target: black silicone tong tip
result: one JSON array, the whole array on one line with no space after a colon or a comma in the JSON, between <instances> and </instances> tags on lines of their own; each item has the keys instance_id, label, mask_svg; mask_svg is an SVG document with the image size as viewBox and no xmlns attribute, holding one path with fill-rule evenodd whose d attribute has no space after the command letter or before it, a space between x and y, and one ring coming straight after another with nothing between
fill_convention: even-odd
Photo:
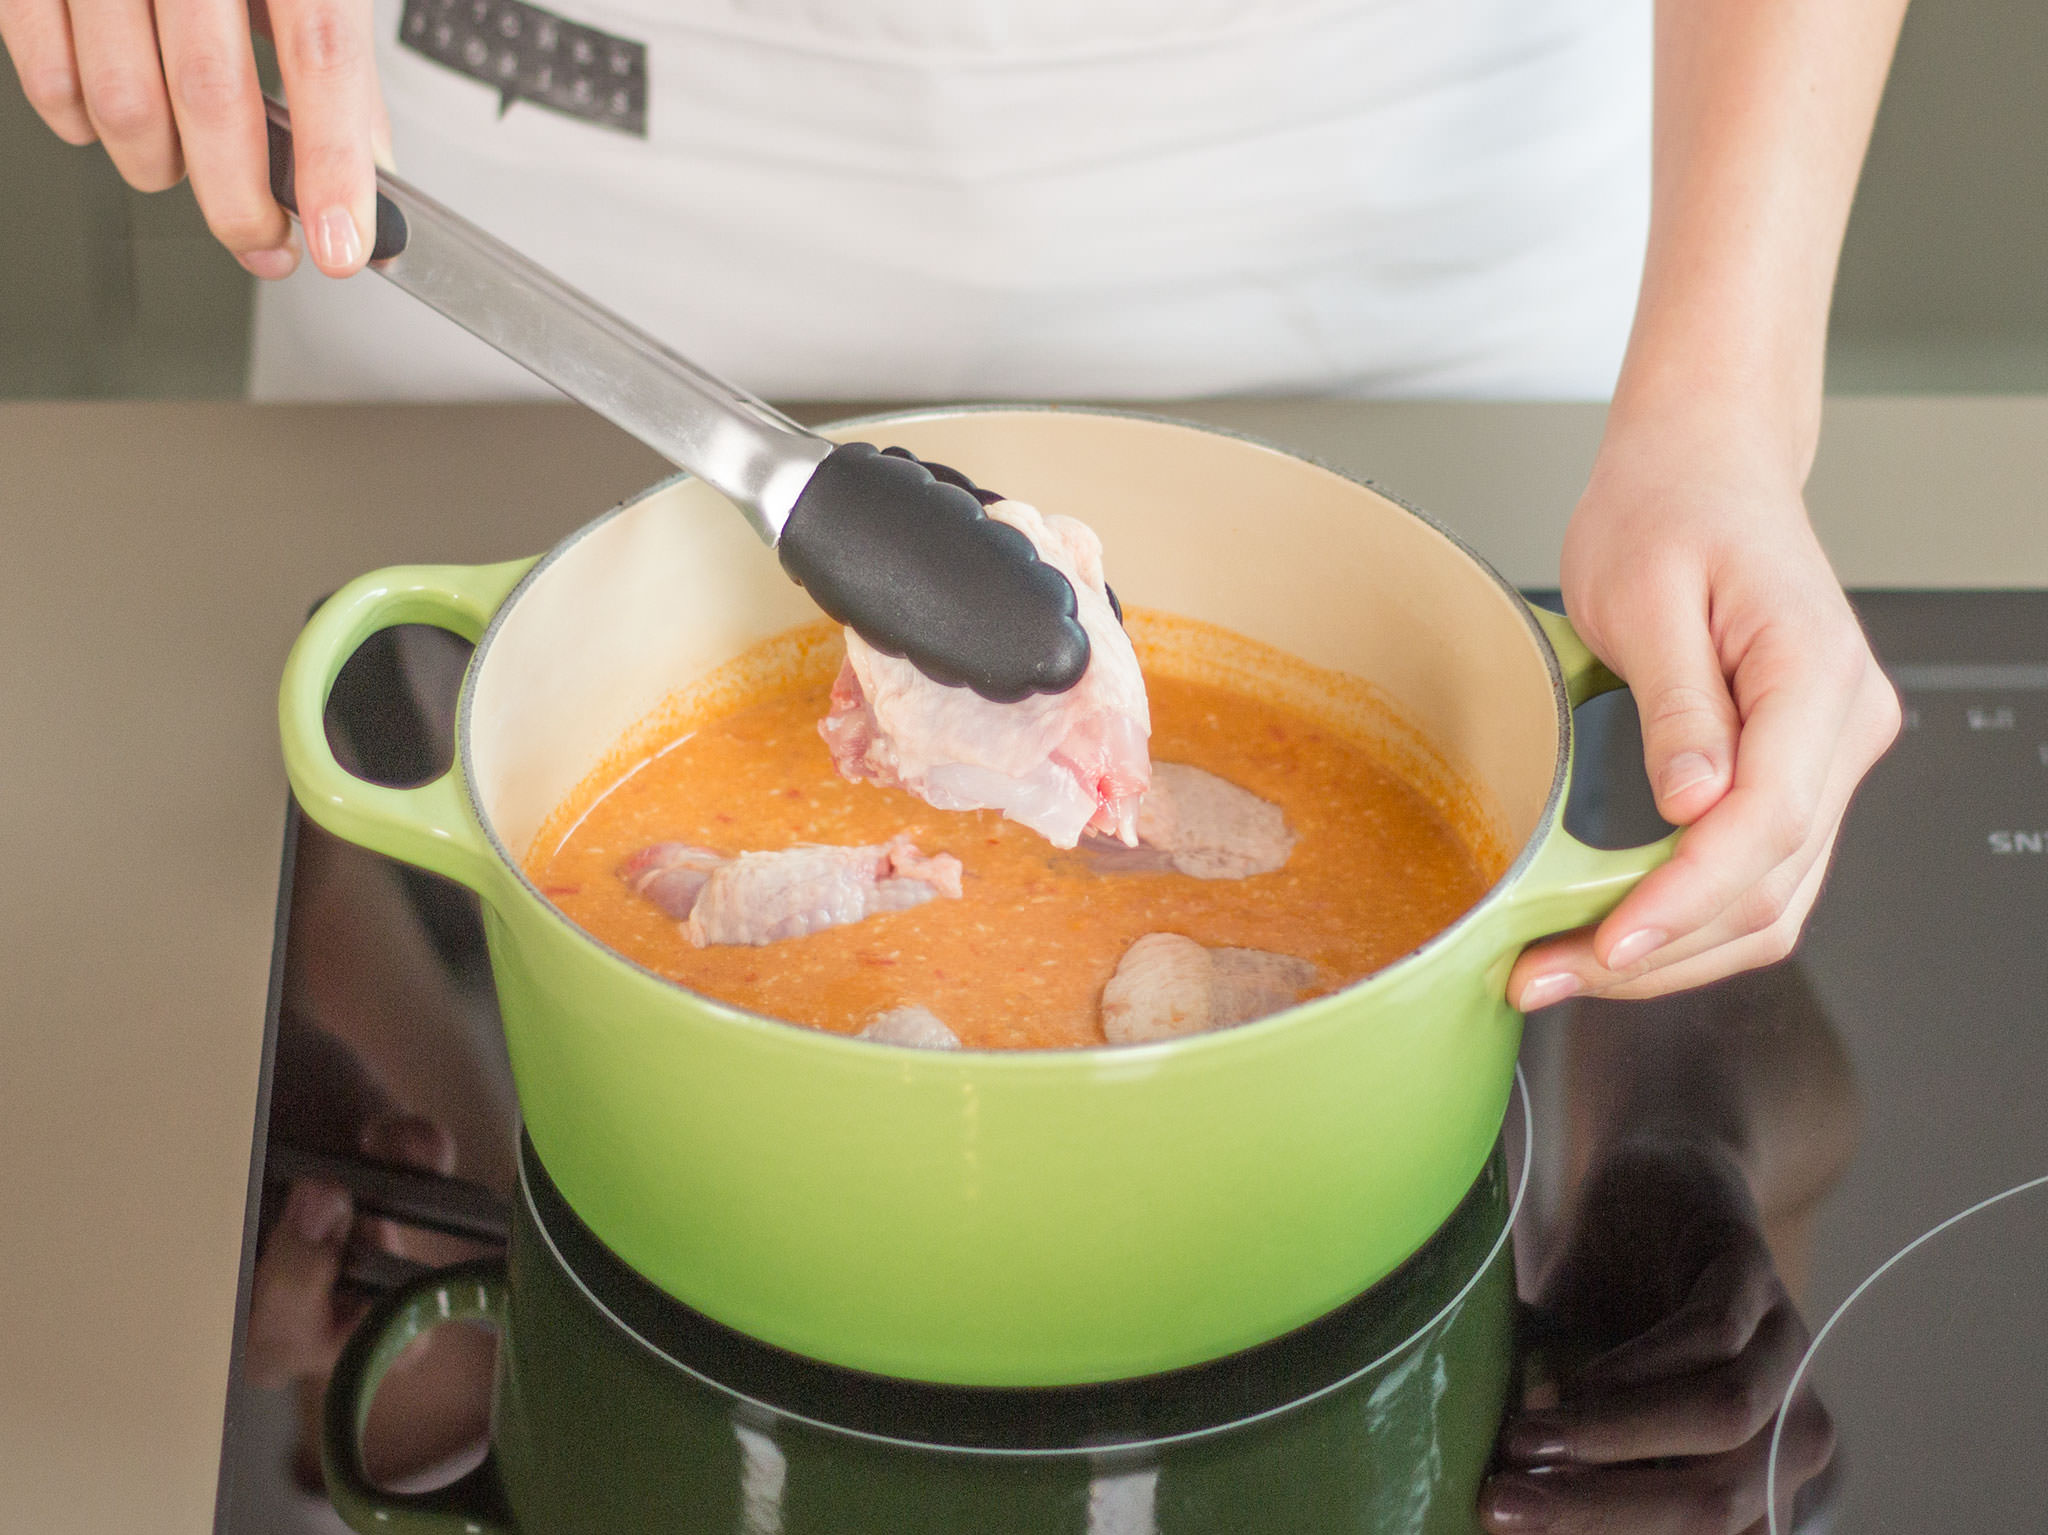
<instances>
[{"instance_id":1,"label":"black silicone tong tip","mask_svg":"<svg viewBox=\"0 0 2048 1535\"><path fill-rule=\"evenodd\" d=\"M1022 532L985 516L984 505L1000 499L944 465L925 464L899 448L879 451L868 443L837 446L817 468L786 521L777 547L784 566L832 618L849 625L880 652L908 659L931 678L1002 703L1069 689L1081 679L1090 658L1089 640L1078 620L1076 594L1064 575L1043 562Z\"/></svg>"},{"instance_id":2,"label":"black silicone tong tip","mask_svg":"<svg viewBox=\"0 0 2048 1535\"><path fill-rule=\"evenodd\" d=\"M882 455L903 458L922 463L934 478L951 485L955 485L973 494L984 508L1005 498L1000 493L979 487L958 470L937 462L918 460L905 449L898 447L881 449ZM1123 608L1114 590L1105 583L1104 590L1113 614L1120 625L1124 622Z\"/></svg>"},{"instance_id":3,"label":"black silicone tong tip","mask_svg":"<svg viewBox=\"0 0 2048 1535\"><path fill-rule=\"evenodd\" d=\"M938 481L962 489L975 496L983 509L1004 499L1001 493L980 487L960 471L942 463L921 460L904 448L893 446L879 450L882 455L920 464Z\"/></svg>"}]
</instances>

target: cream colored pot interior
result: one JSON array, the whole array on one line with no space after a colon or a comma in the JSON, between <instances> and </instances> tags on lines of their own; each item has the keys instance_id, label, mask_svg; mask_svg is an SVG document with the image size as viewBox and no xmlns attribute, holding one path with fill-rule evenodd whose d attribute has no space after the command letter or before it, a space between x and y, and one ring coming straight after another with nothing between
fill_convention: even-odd
<instances>
[{"instance_id":1,"label":"cream colored pot interior","mask_svg":"<svg viewBox=\"0 0 2048 1535\"><path fill-rule=\"evenodd\" d=\"M1126 604L1197 617L1371 684L1474 786L1502 865L1537 831L1557 767L1558 725L1550 673L1519 601L1446 536L1400 506L1342 476L1254 443L1166 423L1086 412L995 410L915 418L836 434L909 449L1046 510L1081 517L1101 534L1109 578ZM478 800L500 843L521 859L545 820L626 732L679 687L765 638L820 615L724 501L693 480L654 493L580 537L530 582L498 627L474 687L469 716L470 764Z\"/></svg>"}]
</instances>

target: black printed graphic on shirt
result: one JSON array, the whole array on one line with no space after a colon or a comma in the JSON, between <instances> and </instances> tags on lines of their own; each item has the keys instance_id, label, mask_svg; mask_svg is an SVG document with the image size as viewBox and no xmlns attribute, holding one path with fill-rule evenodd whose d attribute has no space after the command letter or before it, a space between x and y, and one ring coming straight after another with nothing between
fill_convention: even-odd
<instances>
[{"instance_id":1,"label":"black printed graphic on shirt","mask_svg":"<svg viewBox=\"0 0 2048 1535\"><path fill-rule=\"evenodd\" d=\"M499 91L501 115L519 100L641 138L646 138L647 60L645 44L572 22L521 0L405 0L400 26L399 43L435 62Z\"/></svg>"}]
</instances>

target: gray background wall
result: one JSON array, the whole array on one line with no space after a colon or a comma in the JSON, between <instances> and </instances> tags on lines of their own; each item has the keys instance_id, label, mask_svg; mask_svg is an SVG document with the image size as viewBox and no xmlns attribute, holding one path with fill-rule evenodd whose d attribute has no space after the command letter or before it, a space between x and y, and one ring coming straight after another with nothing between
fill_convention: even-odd
<instances>
[{"instance_id":1,"label":"gray background wall","mask_svg":"<svg viewBox=\"0 0 2048 1535\"><path fill-rule=\"evenodd\" d=\"M2048 61L2048 7L2039 0L1923 0L1911 10L1849 233L1837 298L1829 384L1839 392L2048 390ZM250 280L209 241L186 188L147 198L125 189L97 149L73 150L45 132L22 99L12 71L0 71L0 396L230 396L241 390Z\"/></svg>"},{"instance_id":2,"label":"gray background wall","mask_svg":"<svg viewBox=\"0 0 2048 1535\"><path fill-rule=\"evenodd\" d=\"M1919 0L1910 9L1845 246L1836 297L1830 384L1838 390L2048 390L2048 7L2039 0Z\"/></svg>"}]
</instances>

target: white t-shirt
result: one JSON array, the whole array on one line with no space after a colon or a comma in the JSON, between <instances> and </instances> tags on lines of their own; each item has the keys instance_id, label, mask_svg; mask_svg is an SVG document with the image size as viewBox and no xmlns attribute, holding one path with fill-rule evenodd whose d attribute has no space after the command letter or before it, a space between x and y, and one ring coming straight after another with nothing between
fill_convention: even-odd
<instances>
[{"instance_id":1,"label":"white t-shirt","mask_svg":"<svg viewBox=\"0 0 2048 1535\"><path fill-rule=\"evenodd\" d=\"M379 55L399 173L717 373L774 398L1163 397L1231 393L1595 398L1611 390L1633 311L1649 211L1649 0L552 0L555 14L647 45L644 140L521 101L502 114L497 91L399 44L402 0L376 0ZM372 275L335 284L307 265L258 296L251 393L267 399L458 399L547 394L546 386Z\"/></svg>"}]
</instances>

